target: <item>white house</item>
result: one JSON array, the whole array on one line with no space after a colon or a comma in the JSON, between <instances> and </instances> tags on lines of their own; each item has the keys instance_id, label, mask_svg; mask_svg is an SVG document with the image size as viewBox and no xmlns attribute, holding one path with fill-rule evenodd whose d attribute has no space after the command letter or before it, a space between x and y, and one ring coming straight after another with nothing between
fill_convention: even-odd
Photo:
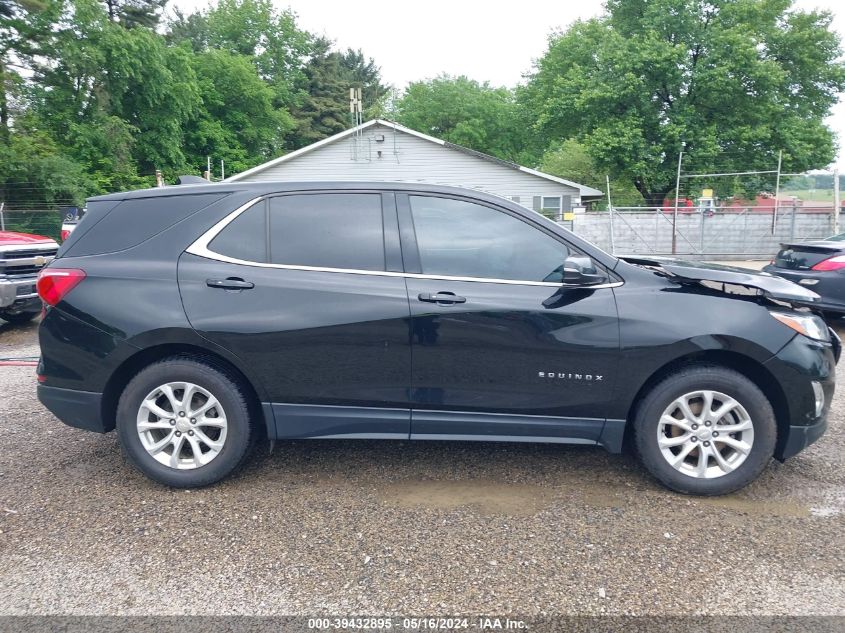
<instances>
[{"instance_id":1,"label":"white house","mask_svg":"<svg viewBox=\"0 0 845 633\"><path fill-rule=\"evenodd\" d=\"M365 123L230 177L227 181L280 181L353 180L423 182L467 187L503 196L534 210L551 212L559 216L565 211L603 197L601 191L497 158L426 135L393 122L376 119Z\"/></svg>"}]
</instances>

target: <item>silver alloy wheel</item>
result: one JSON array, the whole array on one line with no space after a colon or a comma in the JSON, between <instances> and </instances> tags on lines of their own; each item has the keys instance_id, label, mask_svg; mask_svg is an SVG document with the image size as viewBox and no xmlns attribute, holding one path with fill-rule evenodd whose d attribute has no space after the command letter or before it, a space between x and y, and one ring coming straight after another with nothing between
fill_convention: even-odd
<instances>
[{"instance_id":1,"label":"silver alloy wheel","mask_svg":"<svg viewBox=\"0 0 845 633\"><path fill-rule=\"evenodd\" d=\"M701 390L688 393L674 400L663 412L657 428L657 439L662 455L673 468L689 476L697 478L716 478L734 471L745 461L751 450L754 439L754 427L751 418L744 407L735 399L723 393L710 390Z\"/></svg>"},{"instance_id":2,"label":"silver alloy wheel","mask_svg":"<svg viewBox=\"0 0 845 633\"><path fill-rule=\"evenodd\" d=\"M159 463L174 469L193 469L206 465L219 455L225 444L227 432L227 419L221 404L209 391L195 384L186 382L169 382L154 389L142 400L137 417L137 430L143 447Z\"/></svg>"}]
</instances>

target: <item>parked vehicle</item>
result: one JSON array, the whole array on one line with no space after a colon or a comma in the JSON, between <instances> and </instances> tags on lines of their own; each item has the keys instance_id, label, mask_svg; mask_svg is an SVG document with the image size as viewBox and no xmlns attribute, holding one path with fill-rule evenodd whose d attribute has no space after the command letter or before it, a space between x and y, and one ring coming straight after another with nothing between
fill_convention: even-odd
<instances>
[{"instance_id":1,"label":"parked vehicle","mask_svg":"<svg viewBox=\"0 0 845 633\"><path fill-rule=\"evenodd\" d=\"M40 328L39 400L67 424L101 433L115 429L128 458L149 477L177 488L212 484L236 470L259 438L356 438L546 442L598 445L617 453L630 440L648 470L662 483L680 492L710 495L734 491L756 478L773 457L784 461L824 434L840 348L839 340L809 308L819 297L809 290L780 278L741 270L666 260L613 257L541 216L507 200L463 189L413 183L308 183L227 183L163 188L91 198L87 214L39 279L39 291L48 308Z\"/></svg>"},{"instance_id":2,"label":"parked vehicle","mask_svg":"<svg viewBox=\"0 0 845 633\"><path fill-rule=\"evenodd\" d=\"M21 323L29 321L40 313L42 304L36 290L37 274L54 258L59 246L54 240L43 236L7 231L0 231L0 319L13 323Z\"/></svg>"},{"instance_id":3,"label":"parked vehicle","mask_svg":"<svg viewBox=\"0 0 845 633\"><path fill-rule=\"evenodd\" d=\"M817 305L818 309L822 310L831 318L839 318L845 314L845 233L818 240L781 244L781 249L769 265L763 268L764 271L777 275L811 289L821 297Z\"/></svg>"},{"instance_id":4,"label":"parked vehicle","mask_svg":"<svg viewBox=\"0 0 845 633\"><path fill-rule=\"evenodd\" d=\"M66 241L72 232L76 227L79 221L80 220L64 220L62 224L61 231L61 238L62 242Z\"/></svg>"}]
</instances>

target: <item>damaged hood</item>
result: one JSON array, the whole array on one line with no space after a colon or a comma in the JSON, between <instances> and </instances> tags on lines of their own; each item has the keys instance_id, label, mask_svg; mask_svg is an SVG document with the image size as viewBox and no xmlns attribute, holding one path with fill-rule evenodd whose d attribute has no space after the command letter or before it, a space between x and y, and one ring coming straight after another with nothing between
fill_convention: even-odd
<instances>
[{"instance_id":1,"label":"damaged hood","mask_svg":"<svg viewBox=\"0 0 845 633\"><path fill-rule=\"evenodd\" d=\"M818 294L800 285L769 273L716 264L659 257L642 257L633 256L620 258L626 262L660 270L669 277L680 282L696 282L701 283L712 282L706 285L711 287L715 284L727 284L755 290L772 299L803 305L811 306L820 298Z\"/></svg>"}]
</instances>

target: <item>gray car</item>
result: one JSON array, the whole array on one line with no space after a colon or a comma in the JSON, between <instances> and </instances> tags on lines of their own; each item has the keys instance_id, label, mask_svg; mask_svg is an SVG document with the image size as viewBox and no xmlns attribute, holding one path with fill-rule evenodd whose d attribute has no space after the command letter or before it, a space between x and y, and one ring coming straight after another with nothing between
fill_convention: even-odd
<instances>
[{"instance_id":1,"label":"gray car","mask_svg":"<svg viewBox=\"0 0 845 633\"><path fill-rule=\"evenodd\" d=\"M802 285L820 295L821 299L816 305L830 318L839 318L845 315L845 232L820 240L781 244L781 249L770 264L763 270Z\"/></svg>"}]
</instances>

